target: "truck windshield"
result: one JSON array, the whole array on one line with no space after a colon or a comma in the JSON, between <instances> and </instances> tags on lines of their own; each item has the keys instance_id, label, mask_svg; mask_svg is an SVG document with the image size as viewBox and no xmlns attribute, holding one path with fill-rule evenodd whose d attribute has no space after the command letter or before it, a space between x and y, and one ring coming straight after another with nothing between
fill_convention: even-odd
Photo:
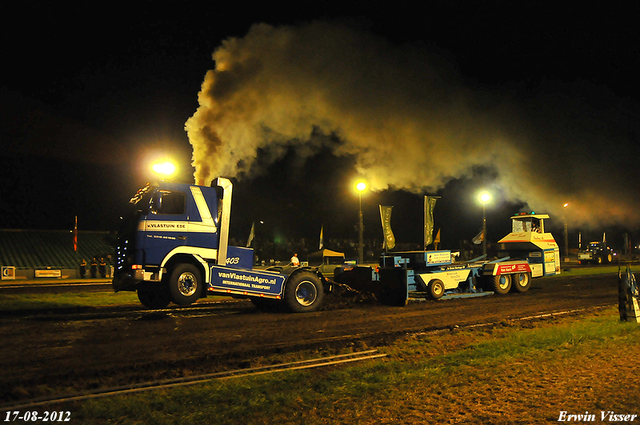
<instances>
[{"instance_id":1,"label":"truck windshield","mask_svg":"<svg viewBox=\"0 0 640 425\"><path fill-rule=\"evenodd\" d=\"M512 223L512 232L516 233L517 232L541 232L541 226L539 218L530 217L519 219L514 219Z\"/></svg>"},{"instance_id":2,"label":"truck windshield","mask_svg":"<svg viewBox=\"0 0 640 425\"><path fill-rule=\"evenodd\" d=\"M514 219L512 225L512 232L526 232L531 231L531 218L526 218L528 219Z\"/></svg>"},{"instance_id":3,"label":"truck windshield","mask_svg":"<svg viewBox=\"0 0 640 425\"><path fill-rule=\"evenodd\" d=\"M152 198L150 211L152 214L167 215L176 215L185 213L186 197L185 193L180 191L158 190Z\"/></svg>"}]
</instances>

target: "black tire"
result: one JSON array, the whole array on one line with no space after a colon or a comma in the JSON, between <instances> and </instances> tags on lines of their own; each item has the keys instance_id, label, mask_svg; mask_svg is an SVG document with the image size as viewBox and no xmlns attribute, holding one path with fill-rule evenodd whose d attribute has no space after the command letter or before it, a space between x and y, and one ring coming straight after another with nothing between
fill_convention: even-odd
<instances>
[{"instance_id":1,"label":"black tire","mask_svg":"<svg viewBox=\"0 0 640 425\"><path fill-rule=\"evenodd\" d=\"M140 289L137 291L138 297L141 303L146 307L150 309L161 309L166 308L171 301L171 298L168 290L165 285L159 285L158 288L148 289L150 288Z\"/></svg>"},{"instance_id":2,"label":"black tire","mask_svg":"<svg viewBox=\"0 0 640 425\"><path fill-rule=\"evenodd\" d=\"M511 276L507 274L503 275L490 276L491 287L493 291L499 294L506 294L510 291L511 287Z\"/></svg>"},{"instance_id":3,"label":"black tire","mask_svg":"<svg viewBox=\"0 0 640 425\"><path fill-rule=\"evenodd\" d=\"M613 262L613 255L610 253L608 253L606 259L606 263L608 263L608 264Z\"/></svg>"},{"instance_id":4,"label":"black tire","mask_svg":"<svg viewBox=\"0 0 640 425\"><path fill-rule=\"evenodd\" d=\"M199 269L194 265L186 263L177 265L173 270L169 279L169 290L174 303L185 306L191 304L199 299L203 287L203 283Z\"/></svg>"},{"instance_id":5,"label":"black tire","mask_svg":"<svg viewBox=\"0 0 640 425\"><path fill-rule=\"evenodd\" d=\"M597 264L601 264L605 261L603 261L603 257L602 256L598 256L597 259Z\"/></svg>"},{"instance_id":6,"label":"black tire","mask_svg":"<svg viewBox=\"0 0 640 425\"><path fill-rule=\"evenodd\" d=\"M428 290L429 294L432 298L436 300L441 298L444 294L445 289L444 284L441 280L437 279L436 279L429 281Z\"/></svg>"},{"instance_id":7,"label":"black tire","mask_svg":"<svg viewBox=\"0 0 640 425\"><path fill-rule=\"evenodd\" d=\"M324 289L322 283L317 275L307 272L299 272L290 277L286 283L284 298L285 303L289 310L296 313L311 312L317 311L322 304L324 296Z\"/></svg>"},{"instance_id":8,"label":"black tire","mask_svg":"<svg viewBox=\"0 0 640 425\"><path fill-rule=\"evenodd\" d=\"M523 293L527 291L531 285L531 275L528 271L523 273L517 273L512 275L512 288L517 292Z\"/></svg>"}]
</instances>

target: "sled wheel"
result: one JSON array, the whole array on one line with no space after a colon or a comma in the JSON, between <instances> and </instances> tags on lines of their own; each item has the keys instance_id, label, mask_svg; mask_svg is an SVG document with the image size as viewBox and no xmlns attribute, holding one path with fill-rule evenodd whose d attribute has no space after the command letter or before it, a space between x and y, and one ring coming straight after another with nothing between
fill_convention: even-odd
<instances>
[{"instance_id":1,"label":"sled wheel","mask_svg":"<svg viewBox=\"0 0 640 425\"><path fill-rule=\"evenodd\" d=\"M437 300L443 296L445 290L444 285L442 281L438 279L435 279L429 282L429 294L432 298Z\"/></svg>"},{"instance_id":2,"label":"sled wheel","mask_svg":"<svg viewBox=\"0 0 640 425\"><path fill-rule=\"evenodd\" d=\"M495 292L499 294L507 294L511 288L511 275L497 275L491 277L491 281L492 287Z\"/></svg>"},{"instance_id":3,"label":"sled wheel","mask_svg":"<svg viewBox=\"0 0 640 425\"><path fill-rule=\"evenodd\" d=\"M512 286L515 291L520 292L524 292L528 290L531 284L531 274L527 272L522 273L517 273L512 276Z\"/></svg>"}]
</instances>

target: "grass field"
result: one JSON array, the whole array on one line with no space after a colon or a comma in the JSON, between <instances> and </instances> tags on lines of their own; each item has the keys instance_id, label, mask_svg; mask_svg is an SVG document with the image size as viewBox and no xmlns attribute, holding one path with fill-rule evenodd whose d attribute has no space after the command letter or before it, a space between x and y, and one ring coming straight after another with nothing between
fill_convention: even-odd
<instances>
[{"instance_id":1,"label":"grass field","mask_svg":"<svg viewBox=\"0 0 640 425\"><path fill-rule=\"evenodd\" d=\"M16 294L0 294L0 311L36 310L45 309L61 309L91 307L109 307L127 305L140 305L136 292L122 292L118 293L110 292L69 292L60 294L42 293Z\"/></svg>"},{"instance_id":2,"label":"grass field","mask_svg":"<svg viewBox=\"0 0 640 425\"><path fill-rule=\"evenodd\" d=\"M564 266L560 275L549 277L547 278L555 278L565 276L581 276L599 274L618 273L619 270L626 271L626 264L620 264L618 265L613 265L597 267L578 267ZM634 265L632 268L632 272L636 273L636 272L640 271L640 266Z\"/></svg>"}]
</instances>

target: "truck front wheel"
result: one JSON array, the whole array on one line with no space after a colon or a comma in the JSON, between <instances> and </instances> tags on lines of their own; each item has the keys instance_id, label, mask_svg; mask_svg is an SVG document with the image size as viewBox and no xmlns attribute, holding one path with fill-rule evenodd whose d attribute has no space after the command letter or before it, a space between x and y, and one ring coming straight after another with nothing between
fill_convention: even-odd
<instances>
[{"instance_id":1,"label":"truck front wheel","mask_svg":"<svg viewBox=\"0 0 640 425\"><path fill-rule=\"evenodd\" d=\"M187 263L177 265L170 275L169 282L169 288L172 300L179 305L189 305L198 300L202 289L202 281L200 272L196 266Z\"/></svg>"},{"instance_id":2,"label":"truck front wheel","mask_svg":"<svg viewBox=\"0 0 640 425\"><path fill-rule=\"evenodd\" d=\"M503 275L490 276L491 282L491 286L494 291L499 294L506 294L510 291L511 287L511 276L507 274Z\"/></svg>"},{"instance_id":3,"label":"truck front wheel","mask_svg":"<svg viewBox=\"0 0 640 425\"><path fill-rule=\"evenodd\" d=\"M512 287L518 292L524 292L528 290L531 284L531 274L527 272L517 273L512 276Z\"/></svg>"},{"instance_id":4,"label":"truck front wheel","mask_svg":"<svg viewBox=\"0 0 640 425\"><path fill-rule=\"evenodd\" d=\"M312 273L302 272L292 276L286 284L284 299L287 306L290 310L297 313L318 311L323 301L324 291L322 283L318 277Z\"/></svg>"}]
</instances>

